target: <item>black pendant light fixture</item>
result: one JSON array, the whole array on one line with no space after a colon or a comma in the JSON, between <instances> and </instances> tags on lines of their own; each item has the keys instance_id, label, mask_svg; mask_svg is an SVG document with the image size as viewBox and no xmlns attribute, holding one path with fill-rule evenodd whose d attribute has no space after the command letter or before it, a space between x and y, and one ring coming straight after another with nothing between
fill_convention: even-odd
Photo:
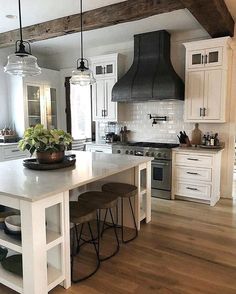
<instances>
[{"instance_id":1,"label":"black pendant light fixture","mask_svg":"<svg viewBox=\"0 0 236 294\"><path fill-rule=\"evenodd\" d=\"M21 4L20 0L18 0L19 12L20 35L20 40L17 40L15 44L15 53L8 56L8 62L4 69L5 72L12 75L25 76L35 76L40 74L41 70L37 63L37 58L31 54L31 47L29 42L25 41L23 41L22 32L21 8ZM26 45L28 48L28 50L26 50Z\"/></svg>"},{"instance_id":2,"label":"black pendant light fixture","mask_svg":"<svg viewBox=\"0 0 236 294\"><path fill-rule=\"evenodd\" d=\"M89 69L88 64L88 60L84 58L83 53L83 28L82 9L82 0L80 0L80 15L81 35L81 59L80 57L77 61L77 67L76 69L72 71L72 76L70 80L70 83L74 85L85 86L90 85L95 83L96 81L93 75L93 72ZM85 67L85 63L86 61L86 65Z\"/></svg>"}]
</instances>

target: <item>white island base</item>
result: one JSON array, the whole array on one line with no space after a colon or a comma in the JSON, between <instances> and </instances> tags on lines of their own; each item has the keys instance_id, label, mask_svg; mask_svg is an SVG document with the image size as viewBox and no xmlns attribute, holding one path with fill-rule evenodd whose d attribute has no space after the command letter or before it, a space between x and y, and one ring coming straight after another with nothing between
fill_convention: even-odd
<instances>
[{"instance_id":1,"label":"white island base","mask_svg":"<svg viewBox=\"0 0 236 294\"><path fill-rule=\"evenodd\" d=\"M77 191L98 188L105 182L114 181L135 184L138 188L138 193L134 200L135 208L135 213L138 229L140 229L140 221L144 219L148 223L151 219L151 158L84 152L76 151L77 165L73 168L50 171L34 171L23 168L22 160L0 163L0 204L9 207L19 210L21 214L22 232L22 241L15 240L0 230L0 245L8 248L10 253L21 253L23 258L23 279L6 271L0 265L0 283L20 293L29 294L45 294L59 284L63 285L66 289L71 286L70 265L70 234L69 211L69 191ZM132 225L128 211L125 215L125 223L128 227Z\"/></svg>"}]
</instances>

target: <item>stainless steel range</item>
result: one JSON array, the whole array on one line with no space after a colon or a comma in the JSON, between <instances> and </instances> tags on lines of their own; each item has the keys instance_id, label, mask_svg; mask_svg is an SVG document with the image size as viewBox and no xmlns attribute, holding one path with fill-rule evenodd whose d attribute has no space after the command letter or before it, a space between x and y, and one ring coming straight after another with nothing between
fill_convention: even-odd
<instances>
[{"instance_id":1,"label":"stainless steel range","mask_svg":"<svg viewBox=\"0 0 236 294\"><path fill-rule=\"evenodd\" d=\"M171 165L172 159L171 154L171 148L177 147L178 144L154 143L146 142L136 142L134 143L128 143L124 145L118 144L112 146L112 153L128 155L143 156L154 157L154 160L152 162L152 181L151 185L152 189L152 196L160 198L171 199Z\"/></svg>"}]
</instances>

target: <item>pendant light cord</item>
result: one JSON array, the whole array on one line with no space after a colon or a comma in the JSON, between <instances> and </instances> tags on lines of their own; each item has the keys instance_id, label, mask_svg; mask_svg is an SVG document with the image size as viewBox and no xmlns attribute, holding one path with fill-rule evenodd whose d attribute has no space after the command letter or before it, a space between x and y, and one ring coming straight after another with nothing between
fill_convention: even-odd
<instances>
[{"instance_id":1,"label":"pendant light cord","mask_svg":"<svg viewBox=\"0 0 236 294\"><path fill-rule=\"evenodd\" d=\"M19 17L20 31L20 41L23 42L22 30L22 26L21 11L21 4L20 0L18 0L19 8Z\"/></svg>"},{"instance_id":2,"label":"pendant light cord","mask_svg":"<svg viewBox=\"0 0 236 294\"><path fill-rule=\"evenodd\" d=\"M83 26L82 11L82 0L80 0L80 18L81 32L81 59L83 62L84 57L83 59Z\"/></svg>"}]
</instances>

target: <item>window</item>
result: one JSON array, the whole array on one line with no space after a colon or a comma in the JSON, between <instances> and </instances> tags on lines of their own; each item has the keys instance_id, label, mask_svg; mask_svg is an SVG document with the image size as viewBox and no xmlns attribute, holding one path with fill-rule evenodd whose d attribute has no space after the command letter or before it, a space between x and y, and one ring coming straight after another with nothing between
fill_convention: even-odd
<instances>
[{"instance_id":1,"label":"window","mask_svg":"<svg viewBox=\"0 0 236 294\"><path fill-rule=\"evenodd\" d=\"M74 140L91 138L91 90L90 86L85 86L81 87L76 85L71 85L71 94L70 98L71 110L71 132Z\"/></svg>"}]
</instances>

